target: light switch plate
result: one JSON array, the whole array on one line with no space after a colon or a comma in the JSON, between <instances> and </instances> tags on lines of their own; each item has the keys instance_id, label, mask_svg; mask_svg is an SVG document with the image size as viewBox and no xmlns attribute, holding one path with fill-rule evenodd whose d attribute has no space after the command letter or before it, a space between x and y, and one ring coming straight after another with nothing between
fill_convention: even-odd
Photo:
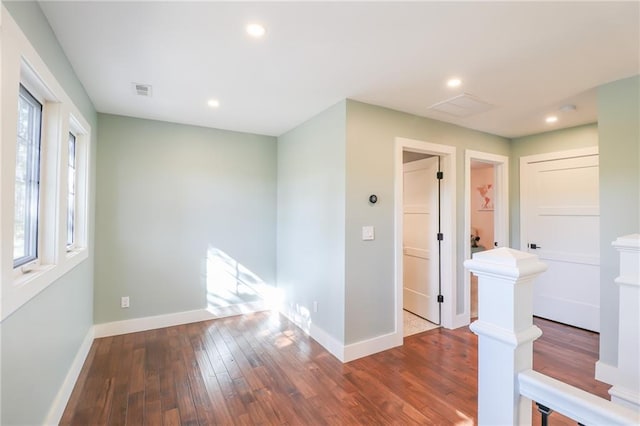
<instances>
[{"instance_id":1,"label":"light switch plate","mask_svg":"<svg viewBox=\"0 0 640 426\"><path fill-rule=\"evenodd\" d=\"M363 226L362 229L362 240L366 241L375 239L374 231L374 227L372 226Z\"/></svg>"}]
</instances>

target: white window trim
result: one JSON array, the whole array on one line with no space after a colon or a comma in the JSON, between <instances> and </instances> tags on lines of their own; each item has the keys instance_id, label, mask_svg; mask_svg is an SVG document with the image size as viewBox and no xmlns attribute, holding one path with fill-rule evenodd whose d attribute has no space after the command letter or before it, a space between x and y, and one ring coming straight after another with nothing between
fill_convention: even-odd
<instances>
[{"instance_id":1,"label":"white window trim","mask_svg":"<svg viewBox=\"0 0 640 426\"><path fill-rule=\"evenodd\" d=\"M73 210L74 208L73 225L74 229L72 234L73 239L71 243L68 242L69 226L68 216L69 212L69 201L67 197L67 225L66 233L67 237L65 246L67 254L75 249L77 242L77 236L75 228L76 226L76 220L77 200L75 197L75 193L77 189L77 182L75 182L73 190L74 196L74 203ZM74 164L73 169L76 170L78 165L76 157L77 139L74 131L71 128L68 137L67 148L71 147L70 146L69 141L73 137L74 149ZM66 192L68 197L71 195L67 187ZM67 163L67 173L70 168ZM71 178L67 175L67 182ZM66 157L69 158L69 155Z\"/></svg>"},{"instance_id":2,"label":"white window trim","mask_svg":"<svg viewBox=\"0 0 640 426\"><path fill-rule=\"evenodd\" d=\"M50 285L84 261L89 257L88 224L90 215L88 202L89 194L89 154L91 150L91 128L9 14L2 7L0 77L2 92L0 107L1 114L0 179L0 190L3 202L0 211L0 322L6 318ZM13 269L13 254L15 167L17 132L17 98L20 82L43 103L42 143L41 160L40 203L38 261ZM69 253L66 249L67 170L66 164L68 149L67 138L70 130L75 130L76 138L81 140L83 177L79 178L78 190L82 192L82 201L78 200L78 208L81 218L79 242Z\"/></svg>"},{"instance_id":3,"label":"white window trim","mask_svg":"<svg viewBox=\"0 0 640 426\"><path fill-rule=\"evenodd\" d=\"M76 207L74 223L74 241L72 245L66 246L66 237L64 242L66 255L67 259L74 257L79 253L86 251L88 244L88 223L87 219L88 207L89 157L90 133L88 124L71 113L68 120L69 124L69 130L66 134L73 133L75 137L76 174L75 203ZM67 161L68 155L68 144L65 144L62 157ZM67 222L65 213L64 228L64 235L67 236ZM66 212L67 205L66 200L67 192L65 184L65 189L64 193L65 197L64 207ZM67 174L68 168L65 168L65 183L68 178Z\"/></svg>"},{"instance_id":4,"label":"white window trim","mask_svg":"<svg viewBox=\"0 0 640 426\"><path fill-rule=\"evenodd\" d=\"M35 241L35 253L30 250L20 259L21 263L13 268L19 270L27 270L32 268L34 264L37 264L39 257L37 251L39 247L39 242L38 237L39 227L38 219L35 224L36 226L35 240L31 240L31 238L27 238L27 232L26 228L30 228L33 225L31 217L30 220L25 222L25 240L24 238L25 251L27 247L31 248L32 242ZM36 152L32 152L26 162L31 163L33 158L30 156L35 154L38 158L37 163L37 180L40 181L41 149L41 136L43 117L43 102L34 96L28 88L21 82L19 90L19 97L23 96L22 91L23 87L31 99L40 104L40 112L37 123L32 123L38 127L38 139L37 143L38 147ZM33 177L32 175L27 178L26 186L31 188L27 189L25 193L25 197L30 198L29 203L29 208L35 200L39 209L40 189L38 184L36 187L38 195L34 201L31 197L32 184L27 181ZM37 219L41 217L41 213L37 213ZM14 175L14 182L17 182L17 176ZM34 130L32 127L28 132L30 133ZM14 265L16 261L14 252ZM35 258L30 257L35 254ZM15 211L15 203L14 205L14 213ZM24 259L28 259L25 263Z\"/></svg>"}]
</instances>

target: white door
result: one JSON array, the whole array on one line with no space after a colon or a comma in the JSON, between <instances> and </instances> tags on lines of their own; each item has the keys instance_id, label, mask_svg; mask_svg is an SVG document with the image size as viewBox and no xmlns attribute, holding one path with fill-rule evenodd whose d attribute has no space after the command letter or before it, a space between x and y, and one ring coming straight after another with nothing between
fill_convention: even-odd
<instances>
[{"instance_id":1,"label":"white door","mask_svg":"<svg viewBox=\"0 0 640 426\"><path fill-rule=\"evenodd\" d=\"M600 307L599 234L599 207L598 158L597 154L540 161L523 161L521 165L522 213L522 249L536 254L548 266L548 270L540 275L534 283L534 315L594 331L599 331Z\"/></svg>"},{"instance_id":2,"label":"white door","mask_svg":"<svg viewBox=\"0 0 640 426\"><path fill-rule=\"evenodd\" d=\"M438 211L437 184L438 156L428 158L404 164L403 195L403 289L404 309L414 313L436 324L440 322L437 298L438 294L438 243L437 239L438 225Z\"/></svg>"}]
</instances>

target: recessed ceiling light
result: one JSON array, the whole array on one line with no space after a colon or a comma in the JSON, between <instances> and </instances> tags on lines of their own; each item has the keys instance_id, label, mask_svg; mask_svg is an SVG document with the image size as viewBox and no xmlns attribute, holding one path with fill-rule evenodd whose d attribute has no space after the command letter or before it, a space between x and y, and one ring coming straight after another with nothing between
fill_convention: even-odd
<instances>
[{"instance_id":1,"label":"recessed ceiling light","mask_svg":"<svg viewBox=\"0 0 640 426\"><path fill-rule=\"evenodd\" d=\"M216 99L210 99L207 103L209 107L216 108L220 106L220 104L218 100Z\"/></svg>"},{"instance_id":2,"label":"recessed ceiling light","mask_svg":"<svg viewBox=\"0 0 640 426\"><path fill-rule=\"evenodd\" d=\"M251 36L255 38L260 38L264 36L266 32L266 30L264 26L256 23L252 23L247 25L246 28L247 33Z\"/></svg>"},{"instance_id":3,"label":"recessed ceiling light","mask_svg":"<svg viewBox=\"0 0 640 426\"><path fill-rule=\"evenodd\" d=\"M558 119L557 116L549 116L544 120L548 123L553 123L557 122Z\"/></svg>"},{"instance_id":4,"label":"recessed ceiling light","mask_svg":"<svg viewBox=\"0 0 640 426\"><path fill-rule=\"evenodd\" d=\"M452 78L447 81L447 86L450 87L454 88L455 87L459 87L461 84L461 80L457 78Z\"/></svg>"}]
</instances>

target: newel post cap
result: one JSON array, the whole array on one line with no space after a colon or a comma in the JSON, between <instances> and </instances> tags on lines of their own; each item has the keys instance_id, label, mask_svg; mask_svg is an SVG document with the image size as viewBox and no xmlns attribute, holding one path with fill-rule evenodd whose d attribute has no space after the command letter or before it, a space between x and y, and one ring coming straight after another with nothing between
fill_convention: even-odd
<instances>
[{"instance_id":1,"label":"newel post cap","mask_svg":"<svg viewBox=\"0 0 640 426\"><path fill-rule=\"evenodd\" d=\"M637 250L640 249L640 234L636 233L637 234L632 234L619 237L614 241L613 240L612 245L617 249L633 249Z\"/></svg>"},{"instance_id":2,"label":"newel post cap","mask_svg":"<svg viewBox=\"0 0 640 426\"><path fill-rule=\"evenodd\" d=\"M505 247L501 247L496 249L475 253L472 259L466 260L464 263L465 268L478 275L483 275L502 276L510 278L519 278L538 274L547 270L547 265L540 261L537 255Z\"/></svg>"}]
</instances>

